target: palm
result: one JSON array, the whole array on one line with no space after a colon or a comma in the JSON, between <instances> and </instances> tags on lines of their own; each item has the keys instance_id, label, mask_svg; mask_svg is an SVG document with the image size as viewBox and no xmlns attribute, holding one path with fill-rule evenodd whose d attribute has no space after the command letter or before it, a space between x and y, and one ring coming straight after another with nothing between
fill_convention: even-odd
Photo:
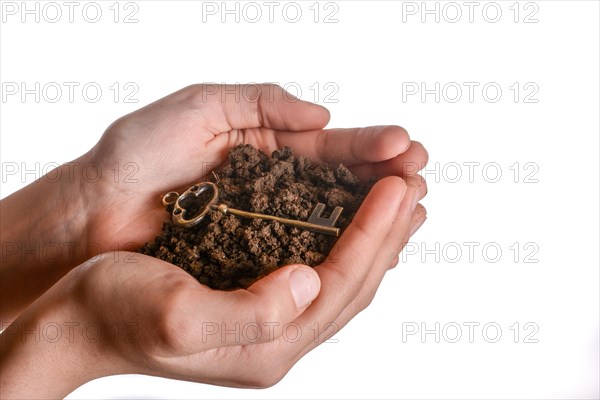
<instances>
[{"instance_id":1,"label":"palm","mask_svg":"<svg viewBox=\"0 0 600 400\"><path fill-rule=\"evenodd\" d=\"M214 320L209 311L198 306L197 298L201 297L206 301L213 300L213 306L219 302L218 296L231 296L232 292L218 292L199 285L193 277L179 268L160 260L143 255L120 252L113 255L101 257L93 267L85 270L79 277L85 297L81 302L89 305L96 319L107 326L131 327L133 331L122 331L130 340L125 341L115 336L116 353L138 366L140 358L145 360L149 372L165 368L190 380L232 385L232 382L218 382L218 376L227 376L236 382L245 380L241 376L247 368L239 368L240 364L248 366L251 371L257 371L254 361L263 359L258 353L276 351L277 341L253 345L207 344L199 333L204 329L203 324ZM110 313L97 305L128 304L116 313ZM188 341L185 334L193 334L194 340ZM215 352L219 353L219 361L215 363ZM130 325L130 321L136 321L135 326ZM220 334L213 336L220 341ZM220 316L224 321L228 316Z\"/></svg>"},{"instance_id":2,"label":"palm","mask_svg":"<svg viewBox=\"0 0 600 400\"><path fill-rule=\"evenodd\" d=\"M127 181L120 178L116 184L110 177L101 200L102 205L88 225L90 241L100 244L103 249L133 250L156 236L167 216L161 202L162 195L168 191L185 189L211 171L225 160L229 149L240 143L251 144L267 153L286 145L294 148L296 152L322 162L344 163L360 176L402 174L402 162L425 163L426 153L420 144L415 144L407 151L410 141L405 131L398 127L376 127L372 128L322 131L329 118L328 112L320 106L300 101L282 100L282 89L271 98L253 103L223 102L203 99L200 103L198 98L204 87L193 87L182 90L122 118L108 128L93 153L94 160L101 160L106 165L123 165L130 163L137 167L137 173Z\"/></svg>"},{"instance_id":3,"label":"palm","mask_svg":"<svg viewBox=\"0 0 600 400\"><path fill-rule=\"evenodd\" d=\"M137 172L126 181L122 180L115 185L107 200L109 204L92 222L91 242L100 243L119 243L119 250L130 250L139 247L157 235L167 217L161 201L162 194L174 190L183 190L201 179L217 166L226 160L227 153L232 146L239 143L247 143L267 151L279 148L274 131L265 127L245 130L232 130L221 134L215 138L210 132L200 128L196 130L179 131L177 136L171 136L168 141L163 138L151 139L157 146L148 145L135 152L127 149L129 160L134 159ZM163 136L162 132L153 132L151 136ZM194 121L190 121L190 125L195 127ZM157 144L168 142L166 146Z\"/></svg>"},{"instance_id":4,"label":"palm","mask_svg":"<svg viewBox=\"0 0 600 400\"><path fill-rule=\"evenodd\" d=\"M415 216L412 210L413 199L406 195L407 186L401 179L392 177L383 179L374 186L349 227L339 239L340 251L334 259L315 267L321 283L319 295L306 311L297 308L290 296L289 275L297 266L282 267L245 290L215 291L198 284L194 278L172 264L140 254L121 253L105 255L95 266L83 270L79 278L84 287L76 292L86 294L80 301L94 314L90 317L110 326L122 324L135 330L122 333L132 340L117 340L114 349L116 357L128 360L132 371L222 385L262 387L276 383L297 360L344 325L369 303L393 255L397 255L408 238L409 227ZM284 328L294 322L293 340L282 334ZM246 328L258 327L259 336ZM390 207L380 207L385 201Z\"/></svg>"}]
</instances>

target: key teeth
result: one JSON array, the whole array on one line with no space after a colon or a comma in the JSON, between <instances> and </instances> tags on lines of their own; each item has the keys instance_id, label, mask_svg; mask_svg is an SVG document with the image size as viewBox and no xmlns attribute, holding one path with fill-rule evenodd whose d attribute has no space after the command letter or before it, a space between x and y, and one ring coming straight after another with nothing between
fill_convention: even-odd
<instances>
[{"instance_id":1,"label":"key teeth","mask_svg":"<svg viewBox=\"0 0 600 400\"><path fill-rule=\"evenodd\" d=\"M325 204L323 203L318 203L315 207L308 220L309 222L312 220L317 220L321 218L322 217L320 217L323 212L325 208Z\"/></svg>"},{"instance_id":2,"label":"key teeth","mask_svg":"<svg viewBox=\"0 0 600 400\"><path fill-rule=\"evenodd\" d=\"M329 218L322 218L321 215L325 209L325 203L318 203L315 207L313 211L307 221L307 222L324 226L333 227L337 221L343 210L343 208L338 206L334 208Z\"/></svg>"},{"instance_id":3,"label":"key teeth","mask_svg":"<svg viewBox=\"0 0 600 400\"><path fill-rule=\"evenodd\" d=\"M326 205L322 203L318 203L313 210L307 221L307 222L316 224L320 224L320 220L321 220L324 219L319 216L323 213L325 206Z\"/></svg>"},{"instance_id":4,"label":"key teeth","mask_svg":"<svg viewBox=\"0 0 600 400\"><path fill-rule=\"evenodd\" d=\"M343 208L338 206L336 207L335 207L330 216L328 220L332 224L329 226L335 226L336 223L343 210Z\"/></svg>"}]
</instances>

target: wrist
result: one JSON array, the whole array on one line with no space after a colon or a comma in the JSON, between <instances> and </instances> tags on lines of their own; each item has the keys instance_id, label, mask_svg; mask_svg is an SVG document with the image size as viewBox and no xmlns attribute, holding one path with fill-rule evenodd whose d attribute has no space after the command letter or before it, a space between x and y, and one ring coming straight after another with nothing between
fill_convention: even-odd
<instances>
[{"instance_id":1,"label":"wrist","mask_svg":"<svg viewBox=\"0 0 600 400\"><path fill-rule=\"evenodd\" d=\"M2 372L0 388L0 398L62 398L79 386L95 378L112 374L111 351L106 351L107 343L105 335L97 321L90 317L74 296L73 273L66 276L35 302L10 325L0 335L1 346L0 368Z\"/></svg>"},{"instance_id":2,"label":"wrist","mask_svg":"<svg viewBox=\"0 0 600 400\"><path fill-rule=\"evenodd\" d=\"M81 175L80 162L76 160L64 164L49 172L32 183L1 201L2 218L0 224L3 245L2 252L2 262L19 266L35 263L49 263L73 266L79 264L82 251L76 244L86 239L87 216L92 205L90 189Z\"/></svg>"},{"instance_id":3,"label":"wrist","mask_svg":"<svg viewBox=\"0 0 600 400\"><path fill-rule=\"evenodd\" d=\"M87 230L90 201L90 191L81 178L77 162L71 162L58 167L24 188L2 200L0 204L0 231L2 252L0 270L2 277L0 284L0 323L4 326L13 320L37 298L71 269L90 256L90 248Z\"/></svg>"}]
</instances>

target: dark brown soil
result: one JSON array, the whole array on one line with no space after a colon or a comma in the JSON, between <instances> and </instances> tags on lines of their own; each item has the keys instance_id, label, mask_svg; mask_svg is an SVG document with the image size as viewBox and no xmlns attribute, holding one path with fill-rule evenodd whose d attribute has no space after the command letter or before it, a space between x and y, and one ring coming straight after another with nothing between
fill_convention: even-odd
<instances>
[{"instance_id":1,"label":"dark brown soil","mask_svg":"<svg viewBox=\"0 0 600 400\"><path fill-rule=\"evenodd\" d=\"M299 263L315 266L322 262L334 247L337 237L288 226L275 221L243 218L210 210L209 216L194 227L185 228L172 224L169 214L164 214L167 221L163 226L163 233L139 251L179 266L196 278L199 282L215 289L227 290L247 287L261 277L284 265ZM304 156L295 157L289 147L275 151L270 157L248 145L240 145L230 151L227 162L216 170L211 180L219 186L219 203L225 203L231 208L306 221L318 202L326 204L325 218L337 205L345 208L335 225L343 230L348 226L373 183L362 184L343 164L334 169L324 165L314 163ZM183 205L191 215L199 208L192 203L201 201L203 193L198 199L194 199Z\"/></svg>"}]
</instances>

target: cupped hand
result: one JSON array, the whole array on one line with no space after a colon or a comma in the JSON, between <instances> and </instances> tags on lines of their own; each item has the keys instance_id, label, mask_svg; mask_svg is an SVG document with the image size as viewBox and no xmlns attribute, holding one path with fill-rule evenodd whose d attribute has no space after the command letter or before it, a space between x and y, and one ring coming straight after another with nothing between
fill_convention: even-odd
<instances>
[{"instance_id":1,"label":"cupped hand","mask_svg":"<svg viewBox=\"0 0 600 400\"><path fill-rule=\"evenodd\" d=\"M110 249L133 250L157 235L166 216L160 200L163 194L174 189L184 189L197 181L225 160L229 149L240 143L251 144L268 153L284 146L291 146L297 154L305 155L316 161L334 164L343 163L361 178L367 179L372 176L412 176L427 162L427 153L421 144L410 140L406 131L399 126L385 126L345 129L323 129L329 121L329 112L323 107L297 99L277 85L218 85L204 84L187 87L118 120L108 128L96 146L80 159L81 163L94 163L103 171L118 169L120 173L104 174L102 180L87 185L88 203L88 240L104 251Z\"/></svg>"},{"instance_id":2,"label":"cupped hand","mask_svg":"<svg viewBox=\"0 0 600 400\"><path fill-rule=\"evenodd\" d=\"M16 323L23 325L38 310L60 308L48 317L38 317L33 321L42 325L47 318L53 321L68 320L77 328L93 326L93 341L80 341L65 347L60 356L54 355L59 372L61 362L69 365L62 379L52 378L53 395L63 395L87 381L104 375L138 373L191 381L238 387L267 387L279 381L302 356L327 339L370 303L386 271L395 264L395 259L411 235L425 220L425 210L418 202L426 193L426 183L417 177L387 177L379 181L370 192L352 222L337 242L337 250L315 269L302 265L286 265L246 289L227 292L208 289L179 268L160 260L139 254L123 252L106 253L74 269L35 303ZM29 388L35 393L36 383Z\"/></svg>"}]
</instances>

